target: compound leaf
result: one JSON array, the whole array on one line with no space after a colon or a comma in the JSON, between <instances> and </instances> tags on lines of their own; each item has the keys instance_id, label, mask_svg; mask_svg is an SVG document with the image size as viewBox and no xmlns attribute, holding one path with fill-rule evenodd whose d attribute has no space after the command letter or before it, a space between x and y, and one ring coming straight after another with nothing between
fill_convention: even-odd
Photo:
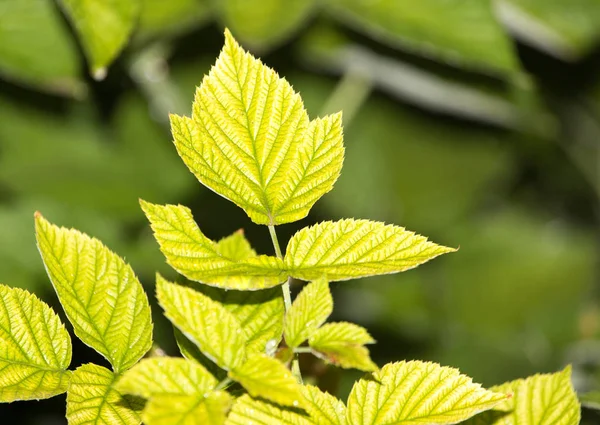
<instances>
[{"instance_id":1,"label":"compound leaf","mask_svg":"<svg viewBox=\"0 0 600 425\"><path fill-rule=\"evenodd\" d=\"M0 402L49 398L66 392L71 372L66 370L71 361L71 341L68 333L59 318L49 306L27 291L0 285Z\"/></svg>"},{"instance_id":2,"label":"compound leaf","mask_svg":"<svg viewBox=\"0 0 600 425\"><path fill-rule=\"evenodd\" d=\"M67 394L67 418L69 425L137 425L142 423L138 413L143 407L140 400L123 396L114 388L115 376L110 370L93 364L87 364L80 367L73 373Z\"/></svg>"},{"instance_id":3,"label":"compound leaf","mask_svg":"<svg viewBox=\"0 0 600 425\"><path fill-rule=\"evenodd\" d=\"M143 421L147 425L223 425L226 419L226 415L232 403L232 398L226 391L213 391L202 396L170 395L158 395L149 400L142 414Z\"/></svg>"},{"instance_id":4,"label":"compound leaf","mask_svg":"<svg viewBox=\"0 0 600 425\"><path fill-rule=\"evenodd\" d=\"M313 421L307 416L295 409L287 409L264 401L251 398L248 394L237 399L225 423L227 425L248 425L249 423L268 424L305 425L316 425L317 423Z\"/></svg>"},{"instance_id":5,"label":"compound leaf","mask_svg":"<svg viewBox=\"0 0 600 425\"><path fill-rule=\"evenodd\" d=\"M92 74L97 78L102 79L106 73L106 69L125 46L137 20L140 8L140 0L61 0L60 2L72 22L79 35L84 50L88 58Z\"/></svg>"},{"instance_id":6,"label":"compound leaf","mask_svg":"<svg viewBox=\"0 0 600 425\"><path fill-rule=\"evenodd\" d=\"M289 347L294 348L303 343L315 330L321 326L333 311L333 301L327 280L322 278L307 284L293 302L292 306L285 316L284 334L286 342Z\"/></svg>"},{"instance_id":7,"label":"compound leaf","mask_svg":"<svg viewBox=\"0 0 600 425\"><path fill-rule=\"evenodd\" d=\"M283 282L288 277L282 272L283 267L280 259L264 255L258 256L250 247L243 235L235 236L218 244L208 239L199 229L189 209L180 205L169 205L163 206L141 201L141 206L150 222L159 245L169 264L176 270L188 278L210 285L231 289L255 290L274 286Z\"/></svg>"},{"instance_id":8,"label":"compound leaf","mask_svg":"<svg viewBox=\"0 0 600 425\"><path fill-rule=\"evenodd\" d=\"M316 387L311 385L307 385L302 388L303 394L305 398L304 407L311 417L314 422L323 425L346 425L346 407L342 401L331 395L323 392Z\"/></svg>"},{"instance_id":9,"label":"compound leaf","mask_svg":"<svg viewBox=\"0 0 600 425\"><path fill-rule=\"evenodd\" d=\"M284 262L289 273L296 278L310 281L325 275L331 282L369 276L401 272L415 267L439 255L456 250L429 242L425 237L407 231L401 227L365 220L344 219L336 222L327 221L301 230L292 237L288 245Z\"/></svg>"},{"instance_id":10,"label":"compound leaf","mask_svg":"<svg viewBox=\"0 0 600 425\"><path fill-rule=\"evenodd\" d=\"M155 358L144 359L125 373L118 383L117 388L122 392L148 398L158 395L202 395L213 390L219 382L205 368L198 363L181 358L163 357L153 357Z\"/></svg>"},{"instance_id":11,"label":"compound leaf","mask_svg":"<svg viewBox=\"0 0 600 425\"><path fill-rule=\"evenodd\" d=\"M103 355L112 365L116 373L126 370L137 362L151 347L153 326L147 296L130 266L108 249L99 241L73 229L60 228L48 222L38 213L35 220L37 243L48 274L68 318L72 324L76 335L85 343Z\"/></svg>"},{"instance_id":12,"label":"compound leaf","mask_svg":"<svg viewBox=\"0 0 600 425\"><path fill-rule=\"evenodd\" d=\"M321 355L329 362L344 368L354 368L366 371L373 371L377 370L377 366L370 358L368 349L363 345L374 343L373 339L365 329L352 323L344 322L338 323L329 323L316 330L309 338L309 345Z\"/></svg>"},{"instance_id":13,"label":"compound leaf","mask_svg":"<svg viewBox=\"0 0 600 425\"><path fill-rule=\"evenodd\" d=\"M306 216L314 203L332 188L340 173L343 157L341 115L335 115L310 122L301 99L288 82L240 47L230 33L226 30L224 47L215 65L197 90L191 118L171 115L171 126L175 144L179 154L189 168L204 185L243 208L255 223L273 225L296 221Z\"/></svg>"},{"instance_id":14,"label":"compound leaf","mask_svg":"<svg viewBox=\"0 0 600 425\"><path fill-rule=\"evenodd\" d=\"M534 375L526 379L521 379L490 388L492 392L512 394L492 410L478 415L465 423L465 425L512 425L517 423L521 425L579 425L581 417L580 405L571 382L571 366L558 373Z\"/></svg>"},{"instance_id":15,"label":"compound leaf","mask_svg":"<svg viewBox=\"0 0 600 425\"><path fill-rule=\"evenodd\" d=\"M260 397L275 402L279 404L297 407L300 406L303 399L300 390L300 386L290 371L285 365L276 359L263 354L258 354L248 358L247 362L229 372L229 376L241 384L254 397Z\"/></svg>"},{"instance_id":16,"label":"compound leaf","mask_svg":"<svg viewBox=\"0 0 600 425\"><path fill-rule=\"evenodd\" d=\"M228 370L239 366L245 361L246 355L245 345L246 341L246 336L238 319L217 302L197 291L167 281L158 274L157 279L157 296L159 303L165 311L166 316L182 333L196 344L204 354L221 367Z\"/></svg>"},{"instance_id":17,"label":"compound leaf","mask_svg":"<svg viewBox=\"0 0 600 425\"><path fill-rule=\"evenodd\" d=\"M485 390L478 384L474 384L470 378L461 374L457 369L442 367L434 363L415 361L407 362L403 361L386 365L371 378L363 379L355 383L348 400L348 421L354 425L412 424L418 423L437 424L454 424L467 419L476 414L489 409L506 399L506 395Z\"/></svg>"}]
</instances>

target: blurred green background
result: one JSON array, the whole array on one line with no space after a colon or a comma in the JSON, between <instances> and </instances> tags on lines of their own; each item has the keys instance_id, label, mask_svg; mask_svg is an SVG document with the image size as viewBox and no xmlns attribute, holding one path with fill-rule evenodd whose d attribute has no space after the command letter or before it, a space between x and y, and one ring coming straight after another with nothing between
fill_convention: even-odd
<instances>
[{"instance_id":1,"label":"blurred green background","mask_svg":"<svg viewBox=\"0 0 600 425\"><path fill-rule=\"evenodd\" d=\"M168 132L168 113L189 114L194 91L220 51L226 26L240 42L289 80L301 94L312 117L343 109L347 161L337 184L300 223L281 226L280 237L286 240L300 227L321 220L355 216L400 224L443 244L460 247L460 251L403 274L334 284L335 319L352 320L368 328L379 342L371 350L376 363L419 358L457 367L485 386L574 364L574 383L580 392L600 389L600 281L600 0L88 0L0 0L0 282L32 290L60 311L35 246L32 212L39 210L50 220L94 235L131 263L151 294L156 270L175 278L162 257L138 206L138 197L157 203L180 203L191 206L202 230L211 238L220 238L241 227L260 252L273 253L266 228L252 225L241 210L200 185L177 156ZM64 396L33 407L23 402L0 408L21 424L64 424ZM325 385L344 396L356 374L307 364ZM176 354L170 329L155 304L156 340L169 354ZM73 366L102 359L82 344L75 346ZM599 417L589 412L585 423L598 423Z\"/></svg>"}]
</instances>

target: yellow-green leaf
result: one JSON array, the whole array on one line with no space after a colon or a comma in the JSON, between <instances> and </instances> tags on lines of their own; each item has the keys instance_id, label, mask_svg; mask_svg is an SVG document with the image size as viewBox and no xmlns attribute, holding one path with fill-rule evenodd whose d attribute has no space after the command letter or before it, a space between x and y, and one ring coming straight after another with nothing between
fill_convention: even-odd
<instances>
[{"instance_id":1,"label":"yellow-green leaf","mask_svg":"<svg viewBox=\"0 0 600 425\"><path fill-rule=\"evenodd\" d=\"M241 48L227 30L224 47L215 65L197 90L191 118L171 115L171 126L175 144L180 155L188 167L205 186L242 207L255 223L273 225L296 221L306 216L314 203L332 188L339 175L343 158L341 115L334 115L310 122L300 97L285 79Z\"/></svg>"},{"instance_id":2,"label":"yellow-green leaf","mask_svg":"<svg viewBox=\"0 0 600 425\"><path fill-rule=\"evenodd\" d=\"M294 301L291 308L287 313L285 317L284 333L287 345L293 349L303 343L314 331L322 325L332 312L333 308L333 301L327 280L322 278L312 282L305 286Z\"/></svg>"},{"instance_id":3,"label":"yellow-green leaf","mask_svg":"<svg viewBox=\"0 0 600 425\"><path fill-rule=\"evenodd\" d=\"M148 359L144 359L127 371L119 381L117 387L121 392L149 398L159 395L202 395L213 390L219 382L205 368L198 363L181 358L163 357L155 357Z\"/></svg>"},{"instance_id":4,"label":"yellow-green leaf","mask_svg":"<svg viewBox=\"0 0 600 425\"><path fill-rule=\"evenodd\" d=\"M163 206L141 201L141 205L152 226L156 238L164 255L171 266L189 279L215 286L232 289L255 290L274 286L283 282L287 277L282 270L282 263L280 259L263 255L259 256L249 247L244 248L245 242L239 241L244 235L239 235L232 241L225 241L220 245L208 239L199 229L189 209L182 206L169 205ZM231 258L228 254L234 254Z\"/></svg>"},{"instance_id":5,"label":"yellow-green leaf","mask_svg":"<svg viewBox=\"0 0 600 425\"><path fill-rule=\"evenodd\" d=\"M248 394L237 399L225 423L227 425L248 425L249 423L266 424L303 425L320 425L312 420L299 410L284 408L264 401L251 398Z\"/></svg>"},{"instance_id":6,"label":"yellow-green leaf","mask_svg":"<svg viewBox=\"0 0 600 425\"><path fill-rule=\"evenodd\" d=\"M229 376L241 384L254 397L260 397L274 402L283 405L298 407L302 405L303 399L300 390L300 386L289 370L281 362L276 359L263 354L258 354L249 357L247 361L229 372Z\"/></svg>"},{"instance_id":7,"label":"yellow-green leaf","mask_svg":"<svg viewBox=\"0 0 600 425\"><path fill-rule=\"evenodd\" d=\"M126 370L138 361L151 347L153 326L147 296L130 266L108 249L98 240L72 229L60 228L51 224L40 215L36 214L36 234L38 247L51 281L68 318L73 325L75 333L81 340L104 356L112 365L116 373Z\"/></svg>"},{"instance_id":8,"label":"yellow-green leaf","mask_svg":"<svg viewBox=\"0 0 600 425\"><path fill-rule=\"evenodd\" d=\"M495 393L484 389L454 368L444 367L434 363L415 361L406 361L386 365L371 378L363 379L355 383L348 400L348 422L354 425L373 425L396 424L400 425L419 424L454 424L467 419L478 413L490 409L508 397L504 394Z\"/></svg>"},{"instance_id":9,"label":"yellow-green leaf","mask_svg":"<svg viewBox=\"0 0 600 425\"><path fill-rule=\"evenodd\" d=\"M168 395L158 395L149 400L142 414L142 418L145 425L221 425L225 423L227 413L232 403L232 398L226 391L215 391L202 396Z\"/></svg>"},{"instance_id":10,"label":"yellow-green leaf","mask_svg":"<svg viewBox=\"0 0 600 425\"><path fill-rule=\"evenodd\" d=\"M167 281L158 274L157 279L157 299L165 311L166 316L182 333L196 344L204 354L222 368L229 370L240 365L245 361L246 353L245 347L246 336L238 319L217 302L197 291Z\"/></svg>"},{"instance_id":11,"label":"yellow-green leaf","mask_svg":"<svg viewBox=\"0 0 600 425\"><path fill-rule=\"evenodd\" d=\"M73 24L79 35L84 50L89 61L92 74L97 78L102 79L106 73L106 69L125 46L136 23L140 8L140 0L61 0L60 2Z\"/></svg>"},{"instance_id":12,"label":"yellow-green leaf","mask_svg":"<svg viewBox=\"0 0 600 425\"><path fill-rule=\"evenodd\" d=\"M485 412L466 422L464 425L579 425L581 417L581 407L571 382L571 366L558 373L535 375L526 379L521 379L490 388L490 391L512 395L499 404L491 411Z\"/></svg>"},{"instance_id":13,"label":"yellow-green leaf","mask_svg":"<svg viewBox=\"0 0 600 425\"><path fill-rule=\"evenodd\" d=\"M217 380L221 381L227 377L227 372L222 369L206 356L197 345L182 333L178 328L174 326L173 329L176 342L182 356L186 359L198 363L212 374Z\"/></svg>"},{"instance_id":14,"label":"yellow-green leaf","mask_svg":"<svg viewBox=\"0 0 600 425\"><path fill-rule=\"evenodd\" d=\"M309 344L319 355L323 357L329 362L344 368L354 368L366 371L373 371L377 370L377 366L370 358L369 351L363 344L370 344L375 342L366 329L352 323L344 322L338 323L329 323L316 330L309 338Z\"/></svg>"},{"instance_id":15,"label":"yellow-green leaf","mask_svg":"<svg viewBox=\"0 0 600 425\"><path fill-rule=\"evenodd\" d=\"M324 275L331 281L345 280L362 277L400 272L413 268L439 255L456 250L438 245L429 241L424 237L397 226L366 220L345 219L337 222L326 221L301 230L292 237L288 245L285 260L285 264L290 274L296 278L306 280L316 279Z\"/></svg>"},{"instance_id":16,"label":"yellow-green leaf","mask_svg":"<svg viewBox=\"0 0 600 425\"><path fill-rule=\"evenodd\" d=\"M304 408L309 414L314 422L320 425L346 425L346 407L342 401L331 395L323 392L314 386L306 385L302 389L305 399Z\"/></svg>"},{"instance_id":17,"label":"yellow-green leaf","mask_svg":"<svg viewBox=\"0 0 600 425\"><path fill-rule=\"evenodd\" d=\"M25 290L0 285L0 402L10 402L18 400L27 400L48 398L65 392L69 383L70 372L66 370L71 361L71 341L68 333L58 317L50 307Z\"/></svg>"},{"instance_id":18,"label":"yellow-green leaf","mask_svg":"<svg viewBox=\"0 0 600 425\"><path fill-rule=\"evenodd\" d=\"M283 331L284 303L280 287L255 291L247 291L225 290L202 285L198 290L221 304L238 319L246 335L246 353L266 353L268 346L276 347L281 340Z\"/></svg>"},{"instance_id":19,"label":"yellow-green leaf","mask_svg":"<svg viewBox=\"0 0 600 425\"><path fill-rule=\"evenodd\" d=\"M124 396L114 388L115 375L107 369L93 364L87 364L80 367L73 373L67 394L67 410L66 414L69 425L137 425L141 423L139 415L143 405L139 399Z\"/></svg>"}]
</instances>

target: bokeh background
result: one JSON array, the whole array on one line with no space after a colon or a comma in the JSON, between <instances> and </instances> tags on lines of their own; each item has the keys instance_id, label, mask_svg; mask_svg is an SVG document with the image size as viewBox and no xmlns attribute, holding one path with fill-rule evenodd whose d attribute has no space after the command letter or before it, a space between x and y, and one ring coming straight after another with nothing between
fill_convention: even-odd
<instances>
[{"instance_id":1,"label":"bokeh background","mask_svg":"<svg viewBox=\"0 0 600 425\"><path fill-rule=\"evenodd\" d=\"M486 385L574 365L574 383L580 393L600 389L599 239L600 235L600 0L121 0L133 5L123 28L106 27L99 12L96 28L125 33L122 50L106 69L92 69L81 34L67 14L62 0L0 0L0 282L32 290L62 313L34 245L33 214L37 209L56 224L75 227L97 237L131 263L149 292L153 292L155 271L174 277L157 248L138 204L138 197L157 203L181 203L191 207L202 230L216 240L242 227L260 253L273 253L266 228L253 225L240 209L201 186L177 156L168 132L168 113L189 114L194 90L218 55L226 26L243 45L288 79L301 94L312 117L343 109L346 155L343 172L333 191L318 202L307 219L278 229L284 241L300 227L321 220L355 216L399 224L461 250L403 274L334 284L335 320L352 320L368 328L379 342L371 350L377 364L399 359L426 359L454 366ZM0 406L1 416L19 424L64 424L64 396L49 401ZM306 364L324 384L344 397L357 374ZM156 340L167 353L176 354L170 328L155 304ZM73 366L90 361L104 363L90 348L75 344ZM587 412L583 423L598 423L600 417Z\"/></svg>"}]
</instances>

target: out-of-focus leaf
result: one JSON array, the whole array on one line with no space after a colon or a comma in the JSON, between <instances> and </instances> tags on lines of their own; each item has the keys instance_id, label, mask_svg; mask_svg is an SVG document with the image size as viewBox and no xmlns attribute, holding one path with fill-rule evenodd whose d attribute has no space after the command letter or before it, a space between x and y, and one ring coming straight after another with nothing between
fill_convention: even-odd
<instances>
[{"instance_id":1,"label":"out-of-focus leaf","mask_svg":"<svg viewBox=\"0 0 600 425\"><path fill-rule=\"evenodd\" d=\"M600 391L594 391L586 393L580 394L578 396L581 403L584 407L597 410L600 410Z\"/></svg>"},{"instance_id":2,"label":"out-of-focus leaf","mask_svg":"<svg viewBox=\"0 0 600 425\"><path fill-rule=\"evenodd\" d=\"M464 67L504 73L512 72L519 69L519 63L510 40L496 21L489 1L473 0L454 1L438 0L414 0L410 1L382 0L375 2L360 0L330 0L331 15L368 34L381 41L410 50L423 55Z\"/></svg>"},{"instance_id":3,"label":"out-of-focus leaf","mask_svg":"<svg viewBox=\"0 0 600 425\"><path fill-rule=\"evenodd\" d=\"M84 87L78 79L79 63L75 44L71 39L67 29L63 25L53 2L45 0L12 0L0 2L0 75L49 91L79 96L83 93ZM3 116L3 126L6 121Z\"/></svg>"},{"instance_id":4,"label":"out-of-focus leaf","mask_svg":"<svg viewBox=\"0 0 600 425\"><path fill-rule=\"evenodd\" d=\"M107 73L107 68L125 46L136 22L138 17L141 0L60 0L61 5L72 22L79 35L83 48L88 58L91 74L97 79L103 79Z\"/></svg>"},{"instance_id":5,"label":"out-of-focus leaf","mask_svg":"<svg viewBox=\"0 0 600 425\"><path fill-rule=\"evenodd\" d=\"M227 412L232 402L232 398L230 394L224 391L214 391L207 394L206 397L198 396L188 396L158 395L152 398L146 406L142 415L145 424L150 425L170 425L174 424L183 425L224 425Z\"/></svg>"},{"instance_id":6,"label":"out-of-focus leaf","mask_svg":"<svg viewBox=\"0 0 600 425\"><path fill-rule=\"evenodd\" d=\"M248 425L249 422L254 422L268 424L282 423L292 425L317 425L309 417L299 410L283 408L259 399L253 399L248 395L244 395L237 399L224 425Z\"/></svg>"},{"instance_id":7,"label":"out-of-focus leaf","mask_svg":"<svg viewBox=\"0 0 600 425\"><path fill-rule=\"evenodd\" d=\"M600 38L600 3L595 0L496 0L495 4L499 17L506 27L523 41L562 59L571 60L576 60L587 53L596 46Z\"/></svg>"},{"instance_id":8,"label":"out-of-focus leaf","mask_svg":"<svg viewBox=\"0 0 600 425\"><path fill-rule=\"evenodd\" d=\"M283 42L288 38L303 24L316 4L318 0L212 0L213 7L218 14L222 23L232 31L243 42L256 49L266 49Z\"/></svg>"},{"instance_id":9,"label":"out-of-focus leaf","mask_svg":"<svg viewBox=\"0 0 600 425\"><path fill-rule=\"evenodd\" d=\"M208 0L142 0L140 15L137 30L137 35L142 38L157 37L161 37L167 35L176 35L201 25L209 19L211 13Z\"/></svg>"}]
</instances>

